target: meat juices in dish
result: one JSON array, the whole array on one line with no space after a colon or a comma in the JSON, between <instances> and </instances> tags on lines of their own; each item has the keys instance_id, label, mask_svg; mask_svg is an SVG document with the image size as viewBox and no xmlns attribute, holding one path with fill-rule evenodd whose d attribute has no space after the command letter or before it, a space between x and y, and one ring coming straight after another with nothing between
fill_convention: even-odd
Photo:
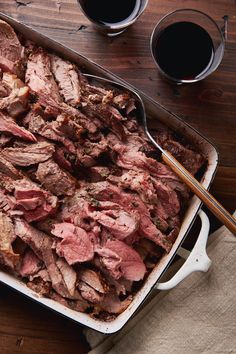
<instances>
[{"instance_id":1,"label":"meat juices in dish","mask_svg":"<svg viewBox=\"0 0 236 354\"><path fill-rule=\"evenodd\" d=\"M2 267L24 281L31 289L77 311L87 312L94 317L105 320L112 320L128 307L138 289L164 254L170 251L179 231L184 208L189 198L189 190L160 159L156 150L148 141L142 128L137 124L135 102L129 93L92 85L75 65L24 40L20 41L14 31L7 23L0 21L1 31L0 67L1 71L0 88L0 263ZM204 157L196 151L194 147L166 127L160 125L157 131L153 132L159 144L172 153L192 174L196 174L205 162Z\"/></svg>"}]
</instances>

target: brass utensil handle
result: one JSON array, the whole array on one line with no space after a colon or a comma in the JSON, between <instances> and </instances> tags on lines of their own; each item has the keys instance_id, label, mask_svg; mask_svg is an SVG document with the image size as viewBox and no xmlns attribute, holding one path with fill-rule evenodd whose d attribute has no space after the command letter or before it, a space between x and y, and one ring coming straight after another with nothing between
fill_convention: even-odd
<instances>
[{"instance_id":1,"label":"brass utensil handle","mask_svg":"<svg viewBox=\"0 0 236 354\"><path fill-rule=\"evenodd\" d=\"M188 171L169 153L167 151L163 151L162 154L163 161L182 179L184 183L188 185L188 186L201 200L212 212L231 232L236 235L236 219L216 200Z\"/></svg>"}]
</instances>

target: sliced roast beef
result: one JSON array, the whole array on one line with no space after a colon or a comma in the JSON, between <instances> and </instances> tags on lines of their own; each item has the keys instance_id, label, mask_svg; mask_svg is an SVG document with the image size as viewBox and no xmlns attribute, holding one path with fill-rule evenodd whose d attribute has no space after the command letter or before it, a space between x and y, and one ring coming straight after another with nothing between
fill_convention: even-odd
<instances>
[{"instance_id":1,"label":"sliced roast beef","mask_svg":"<svg viewBox=\"0 0 236 354\"><path fill-rule=\"evenodd\" d=\"M156 191L149 173L144 171L138 171L130 170L128 171L123 173L123 175L119 177L117 176L110 175L107 179L113 183L116 183L121 187L124 189L129 189L133 191L137 192L143 201L151 204L157 202L157 198Z\"/></svg>"},{"instance_id":2,"label":"sliced roast beef","mask_svg":"<svg viewBox=\"0 0 236 354\"><path fill-rule=\"evenodd\" d=\"M159 230L157 228L152 221L149 211L147 207L139 197L138 195L124 192L117 187L113 185L108 182L97 182L99 183L90 184L90 189L89 193L95 198L102 201L106 200L110 200L122 206L127 212L138 215L140 219L139 230L140 236L148 238L165 249L168 253L171 247L171 243L167 239L165 235Z\"/></svg>"},{"instance_id":3,"label":"sliced roast beef","mask_svg":"<svg viewBox=\"0 0 236 354\"><path fill-rule=\"evenodd\" d=\"M38 272L34 274L29 276L30 281L35 280L33 279L41 278L44 283L49 282L50 284L51 280L49 276L48 271L47 272L46 268L44 268L38 271Z\"/></svg>"},{"instance_id":4,"label":"sliced roast beef","mask_svg":"<svg viewBox=\"0 0 236 354\"><path fill-rule=\"evenodd\" d=\"M94 289L98 292L102 294L105 294L109 289L108 285L105 282L101 275L93 270L89 269L81 269L78 274L78 279L82 281Z\"/></svg>"},{"instance_id":5,"label":"sliced roast beef","mask_svg":"<svg viewBox=\"0 0 236 354\"><path fill-rule=\"evenodd\" d=\"M2 156L2 152L0 152L0 172L13 179L18 179L22 178L22 176L20 172L12 165L12 163L7 160Z\"/></svg>"},{"instance_id":6,"label":"sliced roast beef","mask_svg":"<svg viewBox=\"0 0 236 354\"><path fill-rule=\"evenodd\" d=\"M11 117L17 117L21 115L23 113L27 111L28 107L29 88L19 79L18 79L16 75L8 73L4 73L3 75L2 82L9 87L10 92L9 95L3 98L0 98L0 109L2 110L6 110Z\"/></svg>"},{"instance_id":7,"label":"sliced roast beef","mask_svg":"<svg viewBox=\"0 0 236 354\"><path fill-rule=\"evenodd\" d=\"M47 161L39 164L38 169L36 175L38 179L44 187L54 194L58 196L63 195L69 195L67 196L73 195L75 191L76 183L75 179L67 172L62 170L52 159Z\"/></svg>"},{"instance_id":8,"label":"sliced roast beef","mask_svg":"<svg viewBox=\"0 0 236 354\"><path fill-rule=\"evenodd\" d=\"M122 273L121 272L120 267L122 260L120 256L115 252L111 250L106 247L102 247L98 246L95 250L96 252L100 257L100 263L109 273L114 279L118 279L122 277Z\"/></svg>"},{"instance_id":9,"label":"sliced roast beef","mask_svg":"<svg viewBox=\"0 0 236 354\"><path fill-rule=\"evenodd\" d=\"M44 119L41 117L39 113L34 111L35 110L30 110L27 115L23 118L22 123L23 121L24 126L27 126L30 132L40 134L40 132L44 126L46 124Z\"/></svg>"},{"instance_id":10,"label":"sliced roast beef","mask_svg":"<svg viewBox=\"0 0 236 354\"><path fill-rule=\"evenodd\" d=\"M86 300L81 297L79 298L81 299L72 300L68 300L64 298L54 291L53 290L50 294L50 298L51 298L64 306L65 306L75 311L86 312L86 311L90 306L90 305Z\"/></svg>"},{"instance_id":11,"label":"sliced roast beef","mask_svg":"<svg viewBox=\"0 0 236 354\"><path fill-rule=\"evenodd\" d=\"M9 24L4 21L0 20L0 30L1 34L0 39L0 67L5 71L11 72L17 74L21 78L23 71L22 63L21 63L23 55L23 49L16 34L13 29Z\"/></svg>"},{"instance_id":12,"label":"sliced roast beef","mask_svg":"<svg viewBox=\"0 0 236 354\"><path fill-rule=\"evenodd\" d=\"M62 59L55 55L51 55L51 63L52 71L57 82L59 86L60 92L66 103L76 107L80 102L81 91L80 86L79 78L76 70L70 62L62 60Z\"/></svg>"},{"instance_id":13,"label":"sliced roast beef","mask_svg":"<svg viewBox=\"0 0 236 354\"><path fill-rule=\"evenodd\" d=\"M131 97L129 93L123 93L116 95L113 99L113 104L120 110L125 110L127 115L128 115L137 108L136 107L136 106L134 98Z\"/></svg>"},{"instance_id":14,"label":"sliced roast beef","mask_svg":"<svg viewBox=\"0 0 236 354\"><path fill-rule=\"evenodd\" d=\"M31 247L34 252L40 259L44 261L50 277L53 287L61 296L70 298L70 294L68 288L67 288L61 273L59 269L56 264L56 258L52 250L52 240L49 236L42 232L31 226L25 221L21 219L15 219L15 231L16 235L20 237L23 241Z\"/></svg>"},{"instance_id":15,"label":"sliced roast beef","mask_svg":"<svg viewBox=\"0 0 236 354\"><path fill-rule=\"evenodd\" d=\"M95 211L89 214L90 217L97 221L107 229L108 229L110 233L118 239L123 240L134 233L138 229L139 223L139 221L137 217L132 216L123 210L115 210L110 209L110 210L99 211Z\"/></svg>"},{"instance_id":16,"label":"sliced roast beef","mask_svg":"<svg viewBox=\"0 0 236 354\"><path fill-rule=\"evenodd\" d=\"M117 161L118 166L130 170L138 170L138 169L142 170L147 171L155 176L159 178L163 178L175 180L179 178L171 171L169 167L151 158L146 157L145 154L140 151L135 151L129 150L127 151L126 147L122 146L117 146L116 151L119 155Z\"/></svg>"},{"instance_id":17,"label":"sliced roast beef","mask_svg":"<svg viewBox=\"0 0 236 354\"><path fill-rule=\"evenodd\" d=\"M87 117L79 111L74 108L67 105L68 104L63 103L58 88L51 71L51 64L49 55L41 49L38 49L33 52L29 58L27 65L26 76L26 81L33 92L37 93L39 99L38 102L45 108L47 113L54 116L57 116L62 113L72 117L76 117L79 121L83 127L92 133L97 130L96 125L89 121Z\"/></svg>"},{"instance_id":18,"label":"sliced roast beef","mask_svg":"<svg viewBox=\"0 0 236 354\"><path fill-rule=\"evenodd\" d=\"M160 180L153 178L152 180L154 185L157 197L159 202L162 206L165 212L165 216L164 219L175 216L180 210L180 203L177 195L175 191L167 184L165 184Z\"/></svg>"},{"instance_id":19,"label":"sliced roast beef","mask_svg":"<svg viewBox=\"0 0 236 354\"><path fill-rule=\"evenodd\" d=\"M110 271L112 276L118 279L123 276L125 278L132 281L137 281L142 280L146 272L146 268L139 254L130 247L123 242L116 240L108 240L103 248L97 248L96 251L102 258L101 260L105 267ZM116 258L114 262L114 255L116 255Z\"/></svg>"},{"instance_id":20,"label":"sliced roast beef","mask_svg":"<svg viewBox=\"0 0 236 354\"><path fill-rule=\"evenodd\" d=\"M67 223L62 223L58 224L55 224L53 230L50 232L54 235L63 239L56 245L56 250L59 256L64 257L70 266L71 265L77 263L85 262L90 260L93 258L94 254L93 246L89 236L86 231L79 227L74 226L73 224Z\"/></svg>"},{"instance_id":21,"label":"sliced roast beef","mask_svg":"<svg viewBox=\"0 0 236 354\"><path fill-rule=\"evenodd\" d=\"M46 234L42 232L30 225L25 221L24 220L19 218L15 218L14 222L15 226L15 231L16 235L22 239L33 251L36 254L39 259L44 260L44 253L46 249L50 249L51 251L52 243L52 239Z\"/></svg>"},{"instance_id":22,"label":"sliced roast beef","mask_svg":"<svg viewBox=\"0 0 236 354\"><path fill-rule=\"evenodd\" d=\"M14 227L11 220L8 216L1 212L0 213L0 263L7 266L12 269L14 269L19 259L19 255L14 253L13 249L12 248L12 244L16 237L15 230L14 232Z\"/></svg>"},{"instance_id":23,"label":"sliced roast beef","mask_svg":"<svg viewBox=\"0 0 236 354\"><path fill-rule=\"evenodd\" d=\"M81 135L83 134L85 130L84 129L79 123L77 120L72 118L72 117L65 114L60 114L57 118L56 120L57 124L57 130L61 132L63 136L65 136L72 140L73 141L77 141L81 139Z\"/></svg>"},{"instance_id":24,"label":"sliced roast beef","mask_svg":"<svg viewBox=\"0 0 236 354\"><path fill-rule=\"evenodd\" d=\"M22 260L20 270L19 272L22 277L28 277L35 274L39 272L40 269L42 269L42 262L35 254L31 249L27 249L25 253Z\"/></svg>"},{"instance_id":25,"label":"sliced roast beef","mask_svg":"<svg viewBox=\"0 0 236 354\"><path fill-rule=\"evenodd\" d=\"M46 98L50 101L51 100L57 102L61 102L62 100L60 96L58 88L56 83L51 72L50 57L43 49L39 48L34 50L29 57L27 63L27 68L26 72L25 77L26 82L32 91L37 93L40 97L41 95Z\"/></svg>"},{"instance_id":26,"label":"sliced roast beef","mask_svg":"<svg viewBox=\"0 0 236 354\"><path fill-rule=\"evenodd\" d=\"M91 104L88 99L85 104L86 105L81 106L83 107L83 112L92 118L95 117L99 119L103 122L105 126L110 128L119 139L125 141L126 137L126 134L124 128L122 124L122 120L124 120L124 118L119 112L117 109L109 105L97 104L96 105L92 104Z\"/></svg>"},{"instance_id":27,"label":"sliced roast beef","mask_svg":"<svg viewBox=\"0 0 236 354\"><path fill-rule=\"evenodd\" d=\"M38 132L38 134L42 135L44 137L48 138L48 139L60 142L64 145L68 152L73 153L71 154L76 154L76 149L72 141L63 135L59 130L60 127L57 121L53 121L55 122L48 123L43 126Z\"/></svg>"},{"instance_id":28,"label":"sliced roast beef","mask_svg":"<svg viewBox=\"0 0 236 354\"><path fill-rule=\"evenodd\" d=\"M41 189L34 183L25 179L17 181L14 185L14 196L16 200L16 209L23 211L24 218L29 222L41 220L50 215L55 213L58 206L58 202L57 197L52 195L48 192Z\"/></svg>"},{"instance_id":29,"label":"sliced roast beef","mask_svg":"<svg viewBox=\"0 0 236 354\"><path fill-rule=\"evenodd\" d=\"M69 292L72 298L73 296L74 298L77 276L75 270L71 267L68 264L63 258L58 258L56 262L56 264L62 275L65 283Z\"/></svg>"},{"instance_id":30,"label":"sliced roast beef","mask_svg":"<svg viewBox=\"0 0 236 354\"><path fill-rule=\"evenodd\" d=\"M33 164L37 164L41 162L43 162L49 159L53 154L55 150L54 146L52 144L45 142L39 142L35 144L31 144L21 148L6 148L1 151L2 156L8 161L12 163L13 165L22 166L29 166Z\"/></svg>"},{"instance_id":31,"label":"sliced roast beef","mask_svg":"<svg viewBox=\"0 0 236 354\"><path fill-rule=\"evenodd\" d=\"M28 141L35 142L37 141L36 137L31 133L24 128L20 126L11 118L4 114L0 112L0 132L5 132L9 133L14 136L16 136Z\"/></svg>"},{"instance_id":32,"label":"sliced roast beef","mask_svg":"<svg viewBox=\"0 0 236 354\"><path fill-rule=\"evenodd\" d=\"M77 153L78 159L81 163L83 165L87 167L90 167L96 164L96 160L103 154L108 151L108 147L106 139L102 136L100 141L94 142L94 143L90 141L87 139L82 144L78 146Z\"/></svg>"},{"instance_id":33,"label":"sliced roast beef","mask_svg":"<svg viewBox=\"0 0 236 354\"><path fill-rule=\"evenodd\" d=\"M83 281L80 280L78 283L78 288L80 291L81 295L83 298L91 303L93 303L97 304L101 302L105 295L98 292L92 287Z\"/></svg>"}]
</instances>

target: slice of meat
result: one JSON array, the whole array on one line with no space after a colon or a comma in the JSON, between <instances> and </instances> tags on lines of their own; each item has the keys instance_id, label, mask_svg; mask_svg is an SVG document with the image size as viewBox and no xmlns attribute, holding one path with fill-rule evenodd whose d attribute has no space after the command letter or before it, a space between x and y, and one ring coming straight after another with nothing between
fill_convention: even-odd
<instances>
[{"instance_id":1,"label":"slice of meat","mask_svg":"<svg viewBox=\"0 0 236 354\"><path fill-rule=\"evenodd\" d=\"M109 105L105 104L93 104L88 100L87 99L85 103L82 107L83 112L92 118L96 117L96 118L100 119L105 126L111 129L114 133L120 140L125 141L126 139L126 135L122 122L125 118L121 115L117 109Z\"/></svg>"},{"instance_id":2,"label":"slice of meat","mask_svg":"<svg viewBox=\"0 0 236 354\"><path fill-rule=\"evenodd\" d=\"M47 123L45 121L38 111L37 108L32 108L22 120L23 125L28 128L28 129L30 132L39 134L40 129L44 127L43 126Z\"/></svg>"},{"instance_id":3,"label":"slice of meat","mask_svg":"<svg viewBox=\"0 0 236 354\"><path fill-rule=\"evenodd\" d=\"M0 20L0 33L1 31L0 40L0 67L5 71L9 71L16 74L21 78L23 70L22 67L21 62L23 55L23 49L16 34L13 29L9 24L4 21Z\"/></svg>"},{"instance_id":4,"label":"slice of meat","mask_svg":"<svg viewBox=\"0 0 236 354\"><path fill-rule=\"evenodd\" d=\"M81 135L83 134L85 130L84 129L75 118L72 118L71 116L64 114L59 114L56 120L57 124L57 130L64 136L65 136L73 141L78 141L81 139Z\"/></svg>"},{"instance_id":5,"label":"slice of meat","mask_svg":"<svg viewBox=\"0 0 236 354\"><path fill-rule=\"evenodd\" d=\"M22 178L22 176L20 172L13 166L11 162L7 161L2 155L2 152L0 152L0 172L13 179L18 179Z\"/></svg>"},{"instance_id":6,"label":"slice of meat","mask_svg":"<svg viewBox=\"0 0 236 354\"><path fill-rule=\"evenodd\" d=\"M76 283L77 275L74 269L68 265L68 263L62 258L58 258L56 262L56 264L61 273L68 290L72 298L74 296L75 292Z\"/></svg>"},{"instance_id":7,"label":"slice of meat","mask_svg":"<svg viewBox=\"0 0 236 354\"><path fill-rule=\"evenodd\" d=\"M50 59L49 55L41 48L36 48L31 54L28 59L27 63L27 67L25 77L26 82L32 91L36 93L44 98L49 101L51 100L57 102L61 102L62 100L60 96L58 88L56 83L51 72L51 68Z\"/></svg>"},{"instance_id":8,"label":"slice of meat","mask_svg":"<svg viewBox=\"0 0 236 354\"><path fill-rule=\"evenodd\" d=\"M138 218L133 217L129 214L123 210L113 210L109 209L111 210L97 211L93 212L89 214L90 217L97 221L107 229L108 229L110 233L118 239L123 240L134 233L138 229L139 225L139 221Z\"/></svg>"},{"instance_id":9,"label":"slice of meat","mask_svg":"<svg viewBox=\"0 0 236 354\"><path fill-rule=\"evenodd\" d=\"M108 290L109 289L107 284L105 282L101 275L93 270L89 269L81 269L78 274L78 279L82 281L94 289L98 292L102 294L105 294Z\"/></svg>"},{"instance_id":10,"label":"slice of meat","mask_svg":"<svg viewBox=\"0 0 236 354\"><path fill-rule=\"evenodd\" d=\"M149 173L148 172L140 171L129 170L129 171L123 173L121 177L117 176L110 175L107 179L113 183L116 183L121 187L124 189L129 189L138 193L140 197L143 201L151 204L157 202L157 197L155 188L151 179L151 177Z\"/></svg>"},{"instance_id":11,"label":"slice of meat","mask_svg":"<svg viewBox=\"0 0 236 354\"><path fill-rule=\"evenodd\" d=\"M69 223L61 223L59 224L55 224L53 229L51 232L53 235L63 239L57 244L56 249L58 255L65 258L69 265L88 261L92 259L94 255L93 245L87 232L81 228Z\"/></svg>"},{"instance_id":12,"label":"slice of meat","mask_svg":"<svg viewBox=\"0 0 236 354\"><path fill-rule=\"evenodd\" d=\"M16 235L20 237L25 243L29 245L37 256L44 262L49 274L53 287L61 296L70 298L70 294L67 288L61 273L56 264L56 258L53 253L52 248L53 241L49 236L42 232L31 226L25 221L16 217L15 222L15 231Z\"/></svg>"},{"instance_id":13,"label":"slice of meat","mask_svg":"<svg viewBox=\"0 0 236 354\"><path fill-rule=\"evenodd\" d=\"M21 127L11 118L0 112L0 132L5 132L9 133L14 136L16 136L28 141L35 142L37 141L36 137L30 132L25 129L26 128Z\"/></svg>"},{"instance_id":14,"label":"slice of meat","mask_svg":"<svg viewBox=\"0 0 236 354\"><path fill-rule=\"evenodd\" d=\"M0 109L2 110L6 110L11 117L17 117L23 113L28 109L28 105L29 89L16 75L8 73L3 73L3 75L2 82L9 87L10 92L8 96L3 98L0 98Z\"/></svg>"},{"instance_id":15,"label":"slice of meat","mask_svg":"<svg viewBox=\"0 0 236 354\"><path fill-rule=\"evenodd\" d=\"M132 284L133 282L123 278L117 279L113 278L107 268L105 268L101 262L100 257L96 255L93 260L93 264L99 269L105 279L106 283L109 285L109 289L115 289L117 295L125 295L128 293L126 292L131 292Z\"/></svg>"},{"instance_id":16,"label":"slice of meat","mask_svg":"<svg viewBox=\"0 0 236 354\"><path fill-rule=\"evenodd\" d=\"M71 154L76 154L76 149L72 141L64 136L62 132L59 131L60 126L58 122L57 121L53 121L42 125L42 127L38 129L38 134L46 138L51 140L60 142L64 145L68 152L73 153ZM30 128L30 123L29 125L29 130Z\"/></svg>"},{"instance_id":17,"label":"slice of meat","mask_svg":"<svg viewBox=\"0 0 236 354\"><path fill-rule=\"evenodd\" d=\"M82 281L79 281L78 284L78 288L80 291L81 295L83 298L91 303L93 303L97 304L103 300L104 294L102 294L98 292L92 287L90 286L86 283Z\"/></svg>"},{"instance_id":18,"label":"slice of meat","mask_svg":"<svg viewBox=\"0 0 236 354\"><path fill-rule=\"evenodd\" d=\"M29 222L42 220L48 216L55 213L57 209L58 205L58 201L57 197L52 195L48 192L41 189L34 183L25 179L23 179L14 184L14 196L16 200L16 209L23 211L24 218Z\"/></svg>"},{"instance_id":19,"label":"slice of meat","mask_svg":"<svg viewBox=\"0 0 236 354\"><path fill-rule=\"evenodd\" d=\"M116 95L113 99L113 105L119 109L120 110L125 110L127 115L128 115L136 109L135 99L131 97L129 93L123 93Z\"/></svg>"},{"instance_id":20,"label":"slice of meat","mask_svg":"<svg viewBox=\"0 0 236 354\"><path fill-rule=\"evenodd\" d=\"M122 277L122 273L121 272L120 267L122 260L120 256L115 252L106 247L103 247L99 246L95 248L95 252L100 256L100 262L101 266L105 268L108 272L112 278L116 279L116 280L121 278Z\"/></svg>"},{"instance_id":21,"label":"slice of meat","mask_svg":"<svg viewBox=\"0 0 236 354\"><path fill-rule=\"evenodd\" d=\"M178 214L180 210L180 204L179 199L175 191L176 190L171 189L170 186L165 184L160 180L153 178L155 179L152 179L156 192L157 197L159 201L164 209L166 215L165 215L164 219L167 219L168 217L172 217Z\"/></svg>"},{"instance_id":22,"label":"slice of meat","mask_svg":"<svg viewBox=\"0 0 236 354\"><path fill-rule=\"evenodd\" d=\"M174 180L178 180L178 177L171 171L169 167L151 158L146 157L145 154L139 151L132 151L131 149L127 151L127 148L124 146L117 146L115 149L119 155L117 161L118 166L130 170L140 170L147 171L156 177Z\"/></svg>"},{"instance_id":23,"label":"slice of meat","mask_svg":"<svg viewBox=\"0 0 236 354\"><path fill-rule=\"evenodd\" d=\"M84 299L80 296L80 299L74 300L68 300L64 298L54 291L53 290L50 294L50 298L67 307L74 310L74 311L85 312L90 306L90 304Z\"/></svg>"},{"instance_id":24,"label":"slice of meat","mask_svg":"<svg viewBox=\"0 0 236 354\"><path fill-rule=\"evenodd\" d=\"M8 161L12 163L13 165L22 166L29 166L33 164L39 164L37 163L43 162L49 159L53 154L55 150L53 144L45 142L38 142L38 143L25 146L26 147L18 148L6 148L1 151L2 156Z\"/></svg>"},{"instance_id":25,"label":"slice of meat","mask_svg":"<svg viewBox=\"0 0 236 354\"><path fill-rule=\"evenodd\" d=\"M37 278L41 278L43 281L44 282L51 282L51 280L49 276L48 271L47 272L46 268L44 268L40 270L36 273L32 275L31 274L29 278L30 280L31 281Z\"/></svg>"},{"instance_id":26,"label":"slice of meat","mask_svg":"<svg viewBox=\"0 0 236 354\"><path fill-rule=\"evenodd\" d=\"M139 215L140 219L139 230L140 236L148 238L163 248L168 252L170 251L171 245L170 241L168 241L165 235L164 236L160 230L159 231L152 221L149 211L147 207L143 202L137 195L123 192L120 188L111 184L108 182L97 182L99 183L90 184L90 188L89 192L95 199L103 201L111 201L118 204L123 207L126 212L135 214Z\"/></svg>"},{"instance_id":27,"label":"slice of meat","mask_svg":"<svg viewBox=\"0 0 236 354\"><path fill-rule=\"evenodd\" d=\"M64 99L66 103L76 107L80 102L80 98L81 92L79 78L76 70L71 63L60 58L53 54L50 59L51 59L51 63L52 71L60 89L60 93Z\"/></svg>"},{"instance_id":28,"label":"slice of meat","mask_svg":"<svg viewBox=\"0 0 236 354\"><path fill-rule=\"evenodd\" d=\"M167 185L162 182L161 180L151 176L149 173L142 171L131 171L126 172L121 176L115 176L111 175L106 179L119 185L121 187L125 189L129 189L134 191L138 193L143 202L149 203L151 209L155 211L155 218L161 221L162 219L165 224L165 220L170 217L174 216L179 212L180 208L180 203L176 192ZM157 228L162 231L163 228Z\"/></svg>"},{"instance_id":29,"label":"slice of meat","mask_svg":"<svg viewBox=\"0 0 236 354\"><path fill-rule=\"evenodd\" d=\"M42 232L30 225L24 220L19 218L15 218L14 222L16 235L24 241L33 251L37 256L39 259L44 260L44 252L47 250L51 250L52 246L52 239L46 234Z\"/></svg>"},{"instance_id":30,"label":"slice of meat","mask_svg":"<svg viewBox=\"0 0 236 354\"><path fill-rule=\"evenodd\" d=\"M89 120L86 116L79 111L63 102L61 97L59 91L58 87L51 71L51 64L49 55L44 51L40 47L32 52L28 60L26 74L26 82L29 86L38 96L38 103L45 108L45 112L56 117L60 114L63 113L73 118L74 117L79 120L78 123L87 130L92 133L96 132L97 128L95 124Z\"/></svg>"},{"instance_id":31,"label":"slice of meat","mask_svg":"<svg viewBox=\"0 0 236 354\"><path fill-rule=\"evenodd\" d=\"M86 155L88 158L92 158L93 164L95 164L97 159L103 154L108 151L108 147L106 138L103 136L102 136L100 141L94 142L94 143L90 141L87 139L80 145L77 151L77 155L81 163L85 165L86 167L86 165L83 160L83 159Z\"/></svg>"},{"instance_id":32,"label":"slice of meat","mask_svg":"<svg viewBox=\"0 0 236 354\"><path fill-rule=\"evenodd\" d=\"M25 252L25 253L22 260L20 270L19 272L22 277L28 277L35 274L39 272L39 271L42 267L42 262L35 254L31 249L30 249Z\"/></svg>"},{"instance_id":33,"label":"slice of meat","mask_svg":"<svg viewBox=\"0 0 236 354\"><path fill-rule=\"evenodd\" d=\"M62 195L66 195L70 196L74 194L76 185L76 181L68 172L64 171L51 159L47 161L39 164L36 174L37 177L44 187L54 194L58 196Z\"/></svg>"},{"instance_id":34,"label":"slice of meat","mask_svg":"<svg viewBox=\"0 0 236 354\"><path fill-rule=\"evenodd\" d=\"M119 278L122 276L127 279L133 281L137 281L142 280L146 272L146 268L141 258L137 252L133 249L121 241L115 240L108 240L104 247L106 249L110 250L120 258L119 270L120 272ZM98 248L96 252L104 257L103 251ZM105 257L109 260L109 256ZM104 259L103 262L104 264Z\"/></svg>"},{"instance_id":35,"label":"slice of meat","mask_svg":"<svg viewBox=\"0 0 236 354\"><path fill-rule=\"evenodd\" d=\"M14 269L17 264L19 259L19 255L14 253L13 249L12 248L12 244L16 237L15 230L14 232L14 227L11 220L8 216L1 212L0 213L0 263L12 269Z\"/></svg>"}]
</instances>

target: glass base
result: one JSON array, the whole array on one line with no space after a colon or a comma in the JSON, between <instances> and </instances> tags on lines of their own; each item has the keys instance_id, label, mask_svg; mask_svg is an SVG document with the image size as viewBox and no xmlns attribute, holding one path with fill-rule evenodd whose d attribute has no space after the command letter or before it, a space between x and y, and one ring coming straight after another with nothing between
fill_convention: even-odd
<instances>
[{"instance_id":1,"label":"glass base","mask_svg":"<svg viewBox=\"0 0 236 354\"><path fill-rule=\"evenodd\" d=\"M123 33L126 29L127 28L120 30L122 31L116 32L112 32L108 33L110 32L106 33L106 36L111 37L115 37Z\"/></svg>"}]
</instances>

